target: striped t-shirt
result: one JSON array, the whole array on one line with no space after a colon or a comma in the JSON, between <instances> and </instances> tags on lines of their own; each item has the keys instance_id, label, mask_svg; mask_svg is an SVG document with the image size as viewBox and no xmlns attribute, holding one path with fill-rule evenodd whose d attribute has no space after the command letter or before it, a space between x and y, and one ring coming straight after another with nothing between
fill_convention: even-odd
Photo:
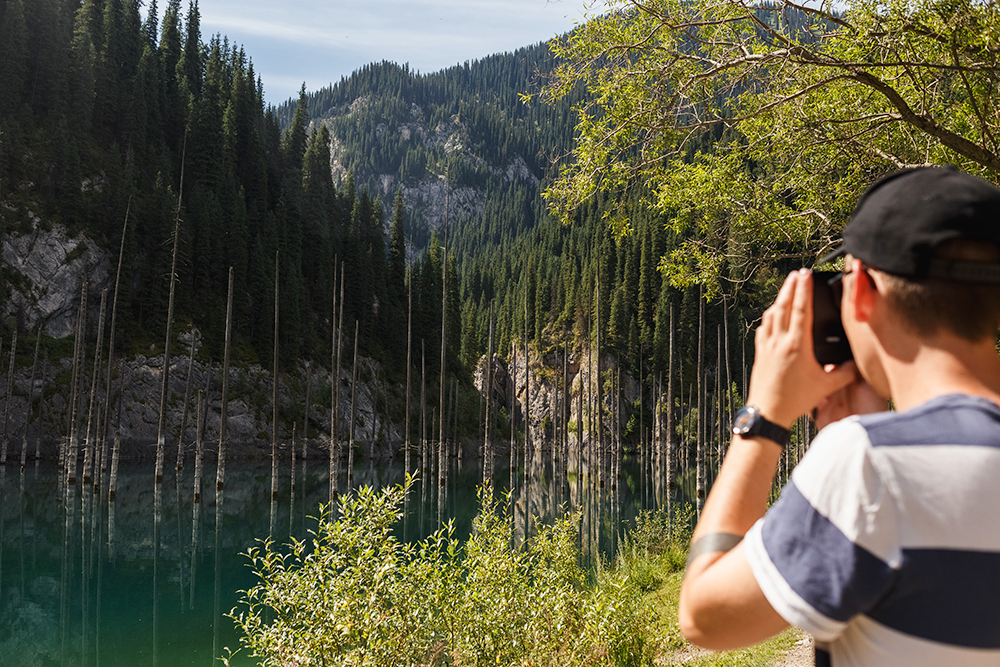
<instances>
[{"instance_id":1,"label":"striped t-shirt","mask_svg":"<svg viewBox=\"0 0 1000 667\"><path fill-rule=\"evenodd\" d=\"M747 533L745 550L755 577L771 605L786 621L811 633L819 643L828 643L833 666L1000 665L1000 408L983 398L947 394L904 413L883 413L847 419L824 428L794 471L777 504Z\"/></svg>"}]
</instances>

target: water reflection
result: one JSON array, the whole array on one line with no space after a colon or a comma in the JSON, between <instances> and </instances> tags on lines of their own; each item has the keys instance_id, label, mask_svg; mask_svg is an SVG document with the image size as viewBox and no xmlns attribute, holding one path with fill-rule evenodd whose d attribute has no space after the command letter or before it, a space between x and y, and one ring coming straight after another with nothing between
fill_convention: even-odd
<instances>
[{"instance_id":1,"label":"water reflection","mask_svg":"<svg viewBox=\"0 0 1000 667\"><path fill-rule=\"evenodd\" d=\"M240 643L232 621L224 616L238 600L238 591L256 583L242 553L269 534L278 543L307 538L320 505L328 500L330 485L327 466L297 461L285 450L278 498L269 494L271 464L230 461L225 490L201 492L201 463L167 474L162 484L154 484L154 465L109 465L117 474L114 497L109 484L67 485L55 463L38 462L29 472L0 467L0 665L80 667L209 665ZM638 473L643 467L629 457L604 472L612 483L601 486L585 455L534 446L525 464L522 452L515 452L513 470L506 450L494 458L495 499L509 501L517 540L532 531L536 518L579 509L581 543L587 556L611 552L617 544L620 526L659 498L648 490L666 487L655 479L644 483ZM481 460L462 462L455 447L440 447L423 443L414 466L428 471L406 499L405 514L398 530L405 539L414 540L438 528L440 519L454 519L458 536L467 536L477 509L476 488L484 474ZM403 481L403 465L374 465L362 460L352 474L354 483L379 487ZM256 664L240 653L231 662L235 666ZM348 472L341 470L341 490ZM105 466L94 464L95 475ZM515 487L507 497L510 479Z\"/></svg>"}]
</instances>

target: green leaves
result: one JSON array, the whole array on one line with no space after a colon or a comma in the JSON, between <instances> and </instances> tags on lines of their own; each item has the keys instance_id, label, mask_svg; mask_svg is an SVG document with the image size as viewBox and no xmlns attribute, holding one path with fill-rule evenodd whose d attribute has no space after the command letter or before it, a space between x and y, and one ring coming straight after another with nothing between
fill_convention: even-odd
<instances>
[{"instance_id":1,"label":"green leaves","mask_svg":"<svg viewBox=\"0 0 1000 667\"><path fill-rule=\"evenodd\" d=\"M991 179L1000 172L998 88L1000 12L994 4L959 0L857 0L838 7L793 4L749 5L736 0L679 2L671 0L615 0L606 12L551 47L562 63L541 98L556 102L580 85L589 93L588 101L577 105L576 147L545 194L552 211L568 222L578 207L598 192L618 198L629 189L649 193L644 203L672 220L669 227L684 240L661 264L673 286L704 285L708 296L753 278L761 268L785 261L807 265L831 245L865 186L887 170L930 163L954 163Z\"/></svg>"},{"instance_id":2,"label":"green leaves","mask_svg":"<svg viewBox=\"0 0 1000 667\"><path fill-rule=\"evenodd\" d=\"M242 603L230 614L244 634L244 645L266 665L650 665L659 630L637 580L626 573L602 573L596 586L586 586L577 545L577 514L540 528L528 543L512 547L517 542L511 517L484 496L468 542L460 546L450 523L417 544L401 543L391 532L411 480L404 486L377 491L363 486L354 497L341 498L337 520L325 513L311 542L293 542L284 553L268 540L246 554L262 582L244 593Z\"/></svg>"}]
</instances>

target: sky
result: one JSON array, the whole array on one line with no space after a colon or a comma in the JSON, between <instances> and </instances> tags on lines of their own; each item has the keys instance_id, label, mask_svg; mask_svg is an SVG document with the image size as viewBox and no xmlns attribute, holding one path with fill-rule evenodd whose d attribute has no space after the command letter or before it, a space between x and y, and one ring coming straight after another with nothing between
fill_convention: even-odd
<instances>
[{"instance_id":1,"label":"sky","mask_svg":"<svg viewBox=\"0 0 1000 667\"><path fill-rule=\"evenodd\" d=\"M433 72L453 65L544 41L568 31L585 19L591 0L199 0L202 40L206 42L217 32L244 47L263 83L266 103L276 105L296 95L303 82L311 92L338 81L368 63L386 60L408 65L423 73ZM182 16L186 16L188 1L182 2ZM161 14L166 3L159 2Z\"/></svg>"}]
</instances>

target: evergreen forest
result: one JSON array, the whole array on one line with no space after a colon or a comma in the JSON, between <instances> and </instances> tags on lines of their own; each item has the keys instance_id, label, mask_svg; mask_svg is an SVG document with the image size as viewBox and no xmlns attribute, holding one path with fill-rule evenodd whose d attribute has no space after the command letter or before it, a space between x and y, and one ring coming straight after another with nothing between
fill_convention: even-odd
<instances>
[{"instance_id":1,"label":"evergreen forest","mask_svg":"<svg viewBox=\"0 0 1000 667\"><path fill-rule=\"evenodd\" d=\"M383 364L389 380L401 387L406 370L408 313L412 302L412 368L419 371L421 345L434 360L446 320L448 372L470 390L474 368L489 349L490 309L494 307L494 351L504 360L528 344L533 358L599 347L651 390L668 370L672 321L682 376L690 379L705 356L696 331L714 342L717 332L738 359L757 289L768 289L768 276L741 289L717 290L699 326L699 286L672 287L659 264L683 240L637 197L593 197L566 226L549 213L542 194L553 175L553 165L571 150L583 87L548 105L531 96L544 86L555 63L548 44L540 44L425 75L389 61L368 65L338 83L275 107L268 106L250 54L221 35L202 36L198 3L169 0L161 22L155 0L1 0L0 10L0 234L10 235L58 224L94 239L113 259L123 247L118 353L135 354L160 341L167 317L173 232L179 220L175 332L190 324L204 332L206 359L222 357L229 267L233 267L235 362L271 366L275 283L279 286L279 366L288 370L301 360L330 364L332 329L339 317L348 340L357 321L359 351ZM0 298L6 299L21 277L4 264ZM429 386L436 386L437 363L426 363ZM446 317L442 318L442 277L447 281ZM608 225L609 217L628 220L626 227ZM10 317L3 325L7 333L19 323ZM701 139L705 147L722 135Z\"/></svg>"}]
</instances>

